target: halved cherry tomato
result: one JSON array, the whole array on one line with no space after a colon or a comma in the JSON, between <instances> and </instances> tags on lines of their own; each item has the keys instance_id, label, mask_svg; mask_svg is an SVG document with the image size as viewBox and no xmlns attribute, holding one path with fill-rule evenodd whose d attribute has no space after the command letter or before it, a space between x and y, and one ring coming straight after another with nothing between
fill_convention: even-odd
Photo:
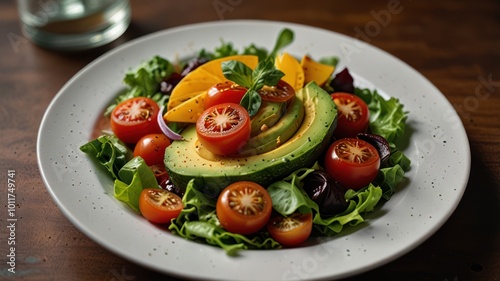
<instances>
[{"instance_id":1,"label":"halved cherry tomato","mask_svg":"<svg viewBox=\"0 0 500 281\"><path fill-rule=\"evenodd\" d=\"M276 241L285 246L291 247L296 246L302 243L307 240L311 233L313 224L312 219L312 214L310 213L306 214L294 213L291 216L285 217L279 214L273 216L267 224L267 229L270 234Z\"/></svg>"},{"instance_id":2,"label":"halved cherry tomato","mask_svg":"<svg viewBox=\"0 0 500 281\"><path fill-rule=\"evenodd\" d=\"M217 84L211 87L207 92L207 94L204 100L204 108L208 108L218 104L227 103L232 103L239 104L242 98L245 94L247 90L246 88L238 85L233 82L229 81L225 81Z\"/></svg>"},{"instance_id":3,"label":"halved cherry tomato","mask_svg":"<svg viewBox=\"0 0 500 281\"><path fill-rule=\"evenodd\" d=\"M136 97L124 101L118 104L112 112L111 115L110 122L111 128L115 135L121 140L126 143L135 143L145 135L155 133L161 133L161 130L157 122L157 116L160 110L156 102L151 99L143 97Z\"/></svg>"},{"instance_id":4,"label":"halved cherry tomato","mask_svg":"<svg viewBox=\"0 0 500 281\"><path fill-rule=\"evenodd\" d=\"M241 181L229 185L220 193L216 206L216 214L223 228L231 232L241 234L249 234L254 233L263 228L270 218L272 210L272 201L266 189L256 183L247 181Z\"/></svg>"},{"instance_id":5,"label":"halved cherry tomato","mask_svg":"<svg viewBox=\"0 0 500 281\"><path fill-rule=\"evenodd\" d=\"M178 216L184 207L181 198L177 195L169 191L157 188L148 188L141 191L139 202L139 208L143 216L148 220L153 223L162 224L170 223L170 221Z\"/></svg>"},{"instance_id":6,"label":"halved cherry tomato","mask_svg":"<svg viewBox=\"0 0 500 281\"><path fill-rule=\"evenodd\" d=\"M357 190L367 185L376 178L380 165L380 158L377 149L367 142L359 139L351 138L345 138L335 141L329 148L326 153L324 163L327 173L347 188Z\"/></svg>"},{"instance_id":7,"label":"halved cherry tomato","mask_svg":"<svg viewBox=\"0 0 500 281\"><path fill-rule=\"evenodd\" d=\"M134 149L134 156L141 156L149 166L157 164L163 164L165 149L167 147L172 143L164 134L149 134L142 137L137 143Z\"/></svg>"},{"instance_id":8,"label":"halved cherry tomato","mask_svg":"<svg viewBox=\"0 0 500 281\"><path fill-rule=\"evenodd\" d=\"M198 119L196 123L196 128L198 139L205 148L214 154L225 155L234 154L247 142L250 137L251 130L250 117L247 111L240 105L232 103L224 103L207 108Z\"/></svg>"},{"instance_id":9,"label":"halved cherry tomato","mask_svg":"<svg viewBox=\"0 0 500 281\"><path fill-rule=\"evenodd\" d=\"M334 134L336 138L355 137L359 133L366 132L369 124L369 112L368 107L362 99L355 95L348 93L333 93L331 96L337 107L338 113L338 122Z\"/></svg>"},{"instance_id":10,"label":"halved cherry tomato","mask_svg":"<svg viewBox=\"0 0 500 281\"><path fill-rule=\"evenodd\" d=\"M275 86L265 86L258 91L263 101L264 100L274 102L279 102L292 101L295 96L295 90L291 85L281 79Z\"/></svg>"}]
</instances>

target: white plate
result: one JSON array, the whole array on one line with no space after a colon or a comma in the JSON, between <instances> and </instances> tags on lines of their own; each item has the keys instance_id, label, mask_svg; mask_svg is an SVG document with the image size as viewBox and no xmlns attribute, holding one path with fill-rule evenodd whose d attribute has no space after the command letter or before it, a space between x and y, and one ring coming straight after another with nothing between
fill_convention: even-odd
<instances>
[{"instance_id":1,"label":"white plate","mask_svg":"<svg viewBox=\"0 0 500 281\"><path fill-rule=\"evenodd\" d=\"M444 96L425 78L400 60L380 50L355 39L326 30L289 23L244 20L203 23L174 28L149 35L126 44L104 55L83 69L68 82L56 96L48 108L41 124L38 139L38 161L42 176L51 195L61 210L74 225L89 237L114 253L144 266L172 275L207 280L248 280L329 279L351 276L382 265L403 255L430 237L452 214L460 200L467 184L470 167L470 151L466 134L458 116ZM294 249L243 251L239 257L228 257L222 249L187 241L152 225L112 197L112 180L78 149L90 139L100 113L123 87L124 72L157 54L170 59L189 56L203 47L210 51L221 43L221 39L232 42L240 50L251 43L271 49L279 31L285 27L291 28L295 34L295 42L285 50L299 57L307 53L316 58L335 55L340 57L339 71L347 65L360 85L373 87L385 94L399 98L409 112L408 131L409 138L403 149L412 161L411 171L407 173L408 180L390 200L370 215L366 223L328 239L314 239L310 245Z\"/></svg>"}]
</instances>

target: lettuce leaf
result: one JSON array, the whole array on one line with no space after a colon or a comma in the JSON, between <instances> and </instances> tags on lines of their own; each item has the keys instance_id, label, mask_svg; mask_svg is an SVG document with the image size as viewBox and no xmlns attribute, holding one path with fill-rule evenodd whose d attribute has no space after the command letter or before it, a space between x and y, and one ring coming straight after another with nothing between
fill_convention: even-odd
<instances>
[{"instance_id":1,"label":"lettuce leaf","mask_svg":"<svg viewBox=\"0 0 500 281\"><path fill-rule=\"evenodd\" d=\"M116 106L119 103L128 99L141 96L150 98L156 101L158 104L163 105L166 101L168 97L160 92L160 86L162 81L170 76L175 70L173 65L167 60L159 56L154 56L153 58L143 63L135 70L127 72L123 81L128 87L125 91L120 94L111 105L109 105L105 112L105 116L108 116Z\"/></svg>"},{"instance_id":2,"label":"lettuce leaf","mask_svg":"<svg viewBox=\"0 0 500 281\"><path fill-rule=\"evenodd\" d=\"M367 104L370 111L370 129L373 134L377 134L383 136L389 143L393 143L395 140L403 135L405 129L408 112L404 111L403 105L399 101L399 100L393 97L387 100L380 96L376 90L371 91L368 89L362 89L356 88L354 93L358 96Z\"/></svg>"},{"instance_id":3,"label":"lettuce leaf","mask_svg":"<svg viewBox=\"0 0 500 281\"><path fill-rule=\"evenodd\" d=\"M368 186L358 191L350 190L347 191L345 196L350 204L346 210L342 213L331 217L324 218L318 213L314 216L313 221L315 228L325 235L328 236L334 235L341 232L345 225L355 226L365 221L366 214L372 211L381 199L382 195L382 189L371 184Z\"/></svg>"},{"instance_id":4,"label":"lettuce leaf","mask_svg":"<svg viewBox=\"0 0 500 281\"><path fill-rule=\"evenodd\" d=\"M135 211L140 213L139 206L139 200L142 190L146 188L158 188L158 184L155 176L152 170L140 156L137 156L125 164L119 171L119 179L116 179L114 183L114 197L125 203Z\"/></svg>"},{"instance_id":5,"label":"lettuce leaf","mask_svg":"<svg viewBox=\"0 0 500 281\"><path fill-rule=\"evenodd\" d=\"M125 84L126 84L132 88L136 87L142 91L145 96L151 96L156 93L158 89L160 84L164 78L169 76L174 72L174 68L172 64L167 60L159 56L154 56L154 57L140 65L137 70L126 73L124 80Z\"/></svg>"},{"instance_id":6,"label":"lettuce leaf","mask_svg":"<svg viewBox=\"0 0 500 281\"><path fill-rule=\"evenodd\" d=\"M340 233L345 225L356 225L364 221L364 216L373 210L382 197L382 189L371 184L367 187L358 191L348 190L345 195L347 201L349 201L349 206L345 211L332 217L322 217L319 211L318 205L308 197L302 187L301 180L315 169L307 169L303 168L298 170L285 179L272 184L267 188L273 202L273 209L285 216L289 215L295 212L304 213L313 213L313 222L316 229L321 233L328 236Z\"/></svg>"},{"instance_id":7,"label":"lettuce leaf","mask_svg":"<svg viewBox=\"0 0 500 281\"><path fill-rule=\"evenodd\" d=\"M151 169L140 156L132 158L132 151L114 135L104 135L85 144L80 147L81 151L98 160L101 165L107 169L114 180L114 197L125 203L135 211L139 213L138 203L140 194L144 188L154 188L158 187L157 181L155 176Z\"/></svg>"},{"instance_id":8,"label":"lettuce leaf","mask_svg":"<svg viewBox=\"0 0 500 281\"><path fill-rule=\"evenodd\" d=\"M388 166L380 169L375 184L381 187L383 192L382 196L385 200L389 200L396 190L396 187L403 181L405 172L410 169L411 162L407 156L396 147L395 142L403 135L406 125L406 121L408 117L408 112L404 110L404 106L396 98L392 97L386 101L376 90L362 89L356 88L355 93L367 103L370 113L370 129L371 133L381 135L389 142L391 150Z\"/></svg>"},{"instance_id":9,"label":"lettuce leaf","mask_svg":"<svg viewBox=\"0 0 500 281\"><path fill-rule=\"evenodd\" d=\"M96 159L100 164L108 170L113 178L114 179L118 178L118 174L119 170L123 167L132 156L132 151L122 142L114 135L104 135L81 146L80 150L85 153Z\"/></svg>"},{"instance_id":10,"label":"lettuce leaf","mask_svg":"<svg viewBox=\"0 0 500 281\"><path fill-rule=\"evenodd\" d=\"M316 203L310 199L304 190L300 188L301 184L300 181L315 169L302 168L296 171L286 178L270 185L267 189L273 203L273 209L281 214L281 215L286 216L293 214L294 212L305 213L311 213L313 209L317 211L318 207Z\"/></svg>"},{"instance_id":11,"label":"lettuce leaf","mask_svg":"<svg viewBox=\"0 0 500 281\"><path fill-rule=\"evenodd\" d=\"M221 227L216 215L215 210L216 200L206 196L195 187L193 179L187 185L183 199L184 208L181 213L169 226L169 230L184 238L196 241L218 246L225 250L228 255L236 255L239 250L250 249L268 249L279 248L280 244L270 237L268 233L264 232L260 232L252 236L248 236L232 233L225 230Z\"/></svg>"}]
</instances>

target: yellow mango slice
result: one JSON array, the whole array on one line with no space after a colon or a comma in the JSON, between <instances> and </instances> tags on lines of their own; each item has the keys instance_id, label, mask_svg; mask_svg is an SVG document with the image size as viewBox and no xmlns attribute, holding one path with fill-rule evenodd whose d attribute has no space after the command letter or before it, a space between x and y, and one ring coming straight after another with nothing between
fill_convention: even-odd
<instances>
[{"instance_id":1,"label":"yellow mango slice","mask_svg":"<svg viewBox=\"0 0 500 281\"><path fill-rule=\"evenodd\" d=\"M258 57L247 55L237 55L213 60L202 65L197 68L184 77L173 90L171 95L170 100L185 100L194 96L194 93L200 91L201 89L208 90L208 88L216 84L227 80L222 73L221 63L224 61L233 60L237 60L242 62L251 68L254 69L258 63ZM175 108L169 102L167 109Z\"/></svg>"},{"instance_id":2,"label":"yellow mango slice","mask_svg":"<svg viewBox=\"0 0 500 281\"><path fill-rule=\"evenodd\" d=\"M182 84L178 84L174 90L178 87L180 91L178 92L183 94L171 95L171 96L167 105L167 110L170 110L178 106L185 101L197 95L203 91L207 91L211 87L222 81L218 80L214 80L209 79L205 80L198 80L186 81Z\"/></svg>"},{"instance_id":3,"label":"yellow mango slice","mask_svg":"<svg viewBox=\"0 0 500 281\"><path fill-rule=\"evenodd\" d=\"M305 54L302 59L300 64L303 69L305 77L304 83L306 84L314 80L319 86L323 86L333 73L335 68L332 66L320 63L315 61L311 58Z\"/></svg>"},{"instance_id":4,"label":"yellow mango slice","mask_svg":"<svg viewBox=\"0 0 500 281\"><path fill-rule=\"evenodd\" d=\"M206 91L212 86L227 80L222 73L221 63L230 60L238 60L254 70L258 63L258 57L250 55L236 55L213 60L202 65L197 68L184 77L177 85L172 92L167 107L167 111L164 116L165 122L174 122L195 123L198 116L204 111L203 102Z\"/></svg>"},{"instance_id":5,"label":"yellow mango slice","mask_svg":"<svg viewBox=\"0 0 500 281\"><path fill-rule=\"evenodd\" d=\"M282 79L293 87L297 91L303 88L305 79L304 72L302 67L298 61L293 56L288 53L284 53L277 56L275 62L275 67L280 70L285 74Z\"/></svg>"},{"instance_id":6,"label":"yellow mango slice","mask_svg":"<svg viewBox=\"0 0 500 281\"><path fill-rule=\"evenodd\" d=\"M204 110L204 99L206 95L206 91L204 91L182 103L176 107L172 109L167 111L164 116L164 119L168 122L195 123L198 118Z\"/></svg>"}]
</instances>

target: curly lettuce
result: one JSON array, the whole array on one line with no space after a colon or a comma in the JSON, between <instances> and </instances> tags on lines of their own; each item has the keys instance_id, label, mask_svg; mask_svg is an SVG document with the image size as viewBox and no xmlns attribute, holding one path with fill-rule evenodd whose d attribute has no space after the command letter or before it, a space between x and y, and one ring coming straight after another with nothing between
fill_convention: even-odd
<instances>
[{"instance_id":1,"label":"curly lettuce","mask_svg":"<svg viewBox=\"0 0 500 281\"><path fill-rule=\"evenodd\" d=\"M304 168L296 171L286 178L272 184L267 188L273 202L273 209L284 216L288 216L296 212L303 213L313 213L313 220L314 226L318 231L324 235L330 236L341 232L345 225L349 225L353 226L365 221L366 214L372 211L381 199L382 195L382 188L372 185L358 191L348 190L345 195L345 199L349 204L348 208L343 212L331 217L324 217L320 214L318 205L308 197L302 187L303 185L301 181L310 173L315 170Z\"/></svg>"},{"instance_id":2,"label":"curly lettuce","mask_svg":"<svg viewBox=\"0 0 500 281\"><path fill-rule=\"evenodd\" d=\"M236 255L239 250L250 249L268 249L279 248L280 244L270 237L268 233L264 232L260 232L252 236L248 236L232 233L225 230L221 227L215 212L216 200L205 195L196 188L193 179L188 184L182 200L184 207L181 213L169 226L169 230L184 238L191 240L218 246L225 250L228 255Z\"/></svg>"},{"instance_id":3,"label":"curly lettuce","mask_svg":"<svg viewBox=\"0 0 500 281\"><path fill-rule=\"evenodd\" d=\"M175 72L175 69L172 63L166 59L159 56L155 56L149 60L142 63L137 69L128 71L125 76L123 82L128 86L126 90L121 93L115 100L114 102L109 105L104 114L108 116L116 106L118 103L134 97L147 97L153 99L159 104L164 104L169 97L160 92L161 82Z\"/></svg>"},{"instance_id":4,"label":"curly lettuce","mask_svg":"<svg viewBox=\"0 0 500 281\"><path fill-rule=\"evenodd\" d=\"M386 100L375 90L371 91L368 89L362 89L356 88L354 93L358 96L367 104L370 112L370 129L373 134L377 134L383 136L389 143L393 143L398 138L402 136L405 130L406 124L406 120L408 116L408 112L405 111L403 106L398 99L392 97Z\"/></svg>"}]
</instances>

